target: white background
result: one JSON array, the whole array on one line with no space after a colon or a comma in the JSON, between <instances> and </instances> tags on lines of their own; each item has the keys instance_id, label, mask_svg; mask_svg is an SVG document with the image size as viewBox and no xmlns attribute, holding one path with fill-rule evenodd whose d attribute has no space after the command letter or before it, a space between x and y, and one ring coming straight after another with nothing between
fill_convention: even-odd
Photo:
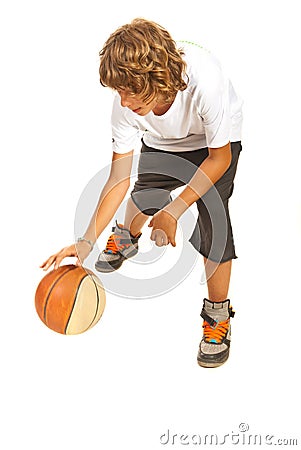
<instances>
[{"instance_id":1,"label":"white background","mask_svg":"<svg viewBox=\"0 0 301 450\"><path fill-rule=\"evenodd\" d=\"M248 423L251 433L272 434L279 438L298 437L299 417L294 408L300 401L299 329L300 305L299 271L301 226L299 157L300 147L300 56L299 10L297 1L190 1L186 2L140 1L115 2L54 0L1 2L0 17L1 61L0 105L1 111L1 347L1 422L0 445L4 450L39 449L82 449L93 450L183 448L181 443L160 445L160 436L170 430L174 434L236 434L240 422ZM38 267L50 254L73 242L75 212L80 195L91 178L111 161L110 116L111 94L98 83L98 53L111 31L138 16L155 20L167 28L175 38L199 42L219 57L244 101L244 124L243 147L231 206L238 258L233 264L233 274L229 296L235 309L231 355L226 365L214 370L201 369L196 362L197 347L202 334L200 312L206 289L200 283L202 265L201 258L190 275L175 289L157 298L145 300L130 300L108 293L106 310L100 322L84 335L68 337L51 332L39 321L34 308L34 290L44 274ZM170 260L174 259L173 248L167 248ZM108 233L98 239L102 248Z\"/></svg>"}]
</instances>

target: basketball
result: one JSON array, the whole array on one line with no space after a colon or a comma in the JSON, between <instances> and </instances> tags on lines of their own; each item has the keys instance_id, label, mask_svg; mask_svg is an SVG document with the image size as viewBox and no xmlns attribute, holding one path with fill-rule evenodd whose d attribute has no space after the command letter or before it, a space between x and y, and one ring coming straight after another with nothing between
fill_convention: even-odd
<instances>
[{"instance_id":1,"label":"basketball","mask_svg":"<svg viewBox=\"0 0 301 450\"><path fill-rule=\"evenodd\" d=\"M82 267L73 265L64 265L50 272L41 280L36 290L35 297L35 307L38 315L45 325L52 330L65 335L73 335L82 333L93 327L99 320L104 312L106 301L105 291L100 280L95 275L92 271Z\"/></svg>"}]
</instances>

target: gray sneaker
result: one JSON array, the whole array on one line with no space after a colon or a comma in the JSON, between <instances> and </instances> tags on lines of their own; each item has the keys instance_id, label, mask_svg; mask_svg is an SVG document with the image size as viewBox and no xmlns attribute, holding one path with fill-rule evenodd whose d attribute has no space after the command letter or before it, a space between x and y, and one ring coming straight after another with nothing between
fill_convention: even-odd
<instances>
[{"instance_id":1,"label":"gray sneaker","mask_svg":"<svg viewBox=\"0 0 301 450\"><path fill-rule=\"evenodd\" d=\"M116 225L112 228L113 234L109 238L107 242L106 248L100 254L95 264L96 270L100 272L107 273L112 272L120 268L124 260L128 259L132 257L138 253L138 241L141 235L141 232L135 237L131 235L130 231L124 228L122 224L118 224L116 220Z\"/></svg>"},{"instance_id":2,"label":"gray sneaker","mask_svg":"<svg viewBox=\"0 0 301 450\"><path fill-rule=\"evenodd\" d=\"M204 331L203 338L199 346L199 350L197 358L198 363L200 366L209 368L217 367L226 362L229 356L231 337L231 332L230 319L235 314L230 305L230 300L228 299L222 302L212 302L208 299L204 299L203 308L200 316L204 319L203 326Z\"/></svg>"}]
</instances>

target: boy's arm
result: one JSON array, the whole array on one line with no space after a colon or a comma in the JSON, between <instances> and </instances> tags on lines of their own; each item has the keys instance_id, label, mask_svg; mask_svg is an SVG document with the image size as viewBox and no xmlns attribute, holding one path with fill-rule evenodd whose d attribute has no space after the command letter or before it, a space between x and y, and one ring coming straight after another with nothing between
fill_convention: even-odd
<instances>
[{"instance_id":1,"label":"boy's arm","mask_svg":"<svg viewBox=\"0 0 301 450\"><path fill-rule=\"evenodd\" d=\"M175 237L177 221L180 217L190 206L207 192L223 175L231 164L231 149L230 142L224 146L219 148L209 148L209 155L203 162L181 194L177 197L169 204L159 212L155 214L149 225L153 228L151 239L155 241L159 246L162 239L164 245L170 243L175 247ZM161 234L156 232L156 230L162 230Z\"/></svg>"},{"instance_id":2,"label":"boy's arm","mask_svg":"<svg viewBox=\"0 0 301 450\"><path fill-rule=\"evenodd\" d=\"M222 147L213 149L211 148L208 149L209 153L208 157L203 162L184 190L182 192L176 199L165 208L169 212L177 219L196 201L204 195L223 175L231 164L231 151L230 142L228 144Z\"/></svg>"},{"instance_id":3,"label":"boy's arm","mask_svg":"<svg viewBox=\"0 0 301 450\"><path fill-rule=\"evenodd\" d=\"M96 208L89 225L83 237L94 244L102 232L110 222L124 198L129 188L133 156L133 151L123 154L113 153L110 175L102 191Z\"/></svg>"}]
</instances>

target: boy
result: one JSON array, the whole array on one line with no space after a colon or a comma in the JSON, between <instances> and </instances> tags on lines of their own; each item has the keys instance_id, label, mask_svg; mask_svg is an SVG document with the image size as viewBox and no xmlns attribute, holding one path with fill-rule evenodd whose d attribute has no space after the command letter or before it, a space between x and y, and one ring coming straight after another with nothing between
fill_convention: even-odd
<instances>
[{"instance_id":1,"label":"boy","mask_svg":"<svg viewBox=\"0 0 301 450\"><path fill-rule=\"evenodd\" d=\"M104 250L99 256L95 266L99 272L110 272L119 268L124 261L137 253L141 229L151 215L151 239L159 246L170 244L176 246L175 238L178 218L196 201L199 215L190 243L204 256L208 293L208 299L204 298L202 313L204 334L200 344L197 360L201 367L218 367L228 359L230 346L230 318L234 315L228 296L232 260L236 257L228 206L241 147L241 126L242 122L241 103L228 79L224 75L218 62L209 52L194 44L186 42L176 44L166 30L156 23L142 19L137 19L119 28L110 36L100 54L100 83L116 91L112 115L112 131L113 153L110 176L101 193L98 205L84 236L79 238L76 243L51 256L41 266L46 270L54 263L55 269L66 256L78 256L77 264L82 264L99 236L112 219L129 189L133 152L142 133L142 148L139 162L138 177L128 202L123 226L117 222ZM184 186L183 191L172 201L170 192L180 186Z\"/></svg>"}]
</instances>

